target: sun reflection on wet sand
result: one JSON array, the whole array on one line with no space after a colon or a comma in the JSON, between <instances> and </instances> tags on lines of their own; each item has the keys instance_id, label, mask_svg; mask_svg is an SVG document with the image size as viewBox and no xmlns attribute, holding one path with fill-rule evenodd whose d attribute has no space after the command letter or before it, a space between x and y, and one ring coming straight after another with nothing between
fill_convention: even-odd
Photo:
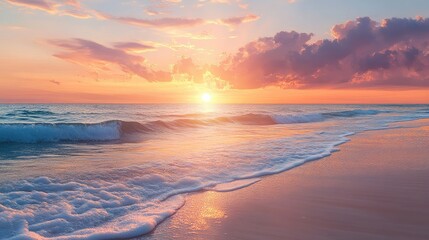
<instances>
[{"instance_id":1,"label":"sun reflection on wet sand","mask_svg":"<svg viewBox=\"0 0 429 240\"><path fill-rule=\"evenodd\" d=\"M183 224L188 225L190 230L197 231L207 230L209 227L211 222L214 221L218 222L222 219L227 217L225 213L219 206L215 204L219 202L218 200L219 194L214 193L209 191L204 194L202 199L203 201L197 203L197 205L192 206L192 213L182 220L186 220L186 222L178 222L179 225Z\"/></svg>"},{"instance_id":2,"label":"sun reflection on wet sand","mask_svg":"<svg viewBox=\"0 0 429 240\"><path fill-rule=\"evenodd\" d=\"M428 126L418 127L418 130L408 127L429 123L425 121L415 121L403 125L402 129L370 132L355 136L353 140L342 147L341 151L324 160L314 162L279 175L269 177L251 187L227 193L211 192L197 193L189 196L184 207L164 225L160 225L153 236L147 239L155 240L162 239L199 239L294 239L294 235L301 239L316 239L329 231L340 239L354 238L358 239L363 234L374 234L374 236L385 236L391 233L392 239L403 239L402 236L413 236L417 233L427 235L427 212L421 201L427 198L427 192L422 190L427 180L427 136ZM404 224L411 221L414 225ZM387 206L385 199L390 199Z\"/></svg>"}]
</instances>

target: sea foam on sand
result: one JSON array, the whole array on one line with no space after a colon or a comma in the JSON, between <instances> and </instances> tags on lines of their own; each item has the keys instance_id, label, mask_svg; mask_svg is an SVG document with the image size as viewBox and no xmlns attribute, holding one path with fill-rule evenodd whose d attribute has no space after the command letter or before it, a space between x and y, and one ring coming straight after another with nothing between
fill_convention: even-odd
<instances>
[{"instance_id":1,"label":"sea foam on sand","mask_svg":"<svg viewBox=\"0 0 429 240\"><path fill-rule=\"evenodd\" d=\"M142 123L116 120L97 123L46 123L30 124L26 123L0 124L0 141L2 145L0 159L5 161L3 173L13 170L25 175L0 179L0 237L7 239L111 239L134 237L150 232L156 225L176 212L184 203L184 194L200 190L231 191L256 183L263 176L278 173L305 163L328 156L337 149L337 145L348 141L347 136L364 131L387 128L389 123L414 119L428 116L427 112L407 112L402 108L396 112L345 107L340 111L336 105L329 110L290 113L283 110L281 105L279 110L266 114L261 111L205 118L200 116L196 119L181 118L172 120L159 120ZM144 141L129 142L123 141L124 134L141 134L147 136ZM52 148L73 149L64 154L50 152ZM19 158L18 154L32 156L32 159ZM26 174L37 168L39 175ZM28 154L22 149L30 146ZM9 160L10 156L16 156L16 160ZM46 151L42 151L46 146L51 147ZM109 166L100 169L105 163ZM108 143L96 141L113 141ZM56 155L51 158L46 155Z\"/></svg>"}]
</instances>

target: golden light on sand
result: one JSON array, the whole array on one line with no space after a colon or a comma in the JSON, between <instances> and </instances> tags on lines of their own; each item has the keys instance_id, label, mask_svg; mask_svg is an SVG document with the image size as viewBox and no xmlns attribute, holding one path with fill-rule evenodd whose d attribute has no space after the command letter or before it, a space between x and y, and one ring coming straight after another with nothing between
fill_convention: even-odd
<instances>
[{"instance_id":1,"label":"golden light on sand","mask_svg":"<svg viewBox=\"0 0 429 240\"><path fill-rule=\"evenodd\" d=\"M207 93L203 93L201 96L201 100L205 103L211 102L212 98L211 94Z\"/></svg>"}]
</instances>

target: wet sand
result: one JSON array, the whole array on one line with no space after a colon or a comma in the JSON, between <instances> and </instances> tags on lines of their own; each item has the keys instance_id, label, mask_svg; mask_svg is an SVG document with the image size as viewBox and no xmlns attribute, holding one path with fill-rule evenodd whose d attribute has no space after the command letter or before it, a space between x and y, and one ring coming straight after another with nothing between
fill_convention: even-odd
<instances>
[{"instance_id":1,"label":"wet sand","mask_svg":"<svg viewBox=\"0 0 429 240\"><path fill-rule=\"evenodd\" d=\"M230 192L201 192L188 195L186 203L176 214L159 225L154 232L140 239L346 239L350 240L371 239L402 239L406 240L419 239L429 240L429 121L422 121L407 124L415 127L367 132L351 137L352 141L340 146L340 151L326 158L308 163L280 174L266 177L249 187Z\"/></svg>"}]
</instances>

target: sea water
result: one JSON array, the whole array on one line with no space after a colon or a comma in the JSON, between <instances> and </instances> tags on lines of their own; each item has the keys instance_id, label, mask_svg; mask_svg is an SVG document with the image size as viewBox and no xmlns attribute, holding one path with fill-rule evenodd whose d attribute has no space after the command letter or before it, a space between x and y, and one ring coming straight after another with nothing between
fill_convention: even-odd
<instances>
[{"instance_id":1,"label":"sea water","mask_svg":"<svg viewBox=\"0 0 429 240\"><path fill-rule=\"evenodd\" d=\"M338 145L349 140L347 136L365 131L396 127L393 123L425 118L429 118L429 105L215 105L211 104L191 105L87 105L81 104L21 105L0 105L0 239L109 239L134 237L150 232L161 221L175 213L185 202L186 193L202 190L221 191L235 190L261 180L262 176L279 173L313 160L320 159L336 151Z\"/></svg>"}]
</instances>

